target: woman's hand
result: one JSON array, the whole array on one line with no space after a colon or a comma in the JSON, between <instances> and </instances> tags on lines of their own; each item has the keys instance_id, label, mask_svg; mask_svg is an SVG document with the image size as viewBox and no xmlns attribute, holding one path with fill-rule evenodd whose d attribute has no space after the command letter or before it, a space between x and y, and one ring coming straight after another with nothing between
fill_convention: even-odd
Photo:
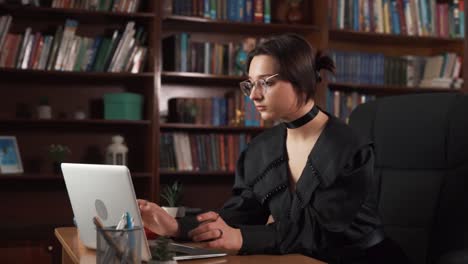
<instances>
[{"instance_id":1,"label":"woman's hand","mask_svg":"<svg viewBox=\"0 0 468 264\"><path fill-rule=\"evenodd\" d=\"M198 227L190 231L188 234L194 241L198 242L202 242L205 247L222 249L236 251L240 250L243 241L240 229L236 229L231 227L227 225L223 219L217 213L213 212L207 212L197 216L197 220L201 223Z\"/></svg>"},{"instance_id":2,"label":"woman's hand","mask_svg":"<svg viewBox=\"0 0 468 264\"><path fill-rule=\"evenodd\" d=\"M179 229L178 222L163 209L161 207L154 203L149 202L145 200L138 199L137 201L139 206L142 218L143 223L146 228L157 234L162 236L166 236L177 237L179 233Z\"/></svg>"}]
</instances>

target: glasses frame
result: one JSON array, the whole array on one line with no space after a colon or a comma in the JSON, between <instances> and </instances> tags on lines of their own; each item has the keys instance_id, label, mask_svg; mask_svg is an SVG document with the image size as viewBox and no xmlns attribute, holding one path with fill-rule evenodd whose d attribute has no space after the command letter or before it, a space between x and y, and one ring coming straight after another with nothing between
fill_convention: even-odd
<instances>
[{"instance_id":1,"label":"glasses frame","mask_svg":"<svg viewBox=\"0 0 468 264\"><path fill-rule=\"evenodd\" d=\"M265 95L270 87L273 86L268 84L268 81L273 78L279 76L279 73L276 73L269 76L268 77L260 78L256 81L246 80L239 83L239 86L241 90L244 95L250 97L254 88L257 87L257 84L260 84L262 94ZM251 85L251 87L247 89L246 85Z\"/></svg>"}]
</instances>

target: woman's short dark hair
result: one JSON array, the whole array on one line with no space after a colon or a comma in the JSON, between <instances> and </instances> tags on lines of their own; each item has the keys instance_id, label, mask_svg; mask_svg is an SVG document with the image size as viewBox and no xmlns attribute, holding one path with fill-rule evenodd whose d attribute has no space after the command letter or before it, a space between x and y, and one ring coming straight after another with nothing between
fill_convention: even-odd
<instances>
[{"instance_id":1,"label":"woman's short dark hair","mask_svg":"<svg viewBox=\"0 0 468 264\"><path fill-rule=\"evenodd\" d=\"M335 66L331 58L322 54L321 52L315 52L313 47L305 39L298 35L294 34L286 34L273 37L260 44L248 54L246 66L247 73L249 71L251 60L258 55L269 55L276 59L279 65L279 74L281 79L291 82L296 92L303 103L314 97L316 90L316 84L321 81L319 70L324 69L334 73Z\"/></svg>"}]
</instances>

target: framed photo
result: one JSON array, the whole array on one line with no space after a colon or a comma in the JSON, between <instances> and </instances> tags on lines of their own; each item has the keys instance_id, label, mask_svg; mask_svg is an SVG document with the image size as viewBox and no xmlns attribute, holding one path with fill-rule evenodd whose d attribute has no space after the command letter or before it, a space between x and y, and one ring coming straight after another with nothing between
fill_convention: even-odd
<instances>
[{"instance_id":1,"label":"framed photo","mask_svg":"<svg viewBox=\"0 0 468 264\"><path fill-rule=\"evenodd\" d=\"M23 173L22 161L21 160L20 153L18 148L17 141L15 136L0 136L0 174L6 174Z\"/></svg>"}]
</instances>

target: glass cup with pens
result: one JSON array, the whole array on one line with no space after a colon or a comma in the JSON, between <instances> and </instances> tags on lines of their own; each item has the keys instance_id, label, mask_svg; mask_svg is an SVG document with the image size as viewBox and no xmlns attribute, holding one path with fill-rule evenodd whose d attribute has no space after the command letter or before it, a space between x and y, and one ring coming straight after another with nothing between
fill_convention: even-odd
<instances>
[{"instance_id":1,"label":"glass cup with pens","mask_svg":"<svg viewBox=\"0 0 468 264\"><path fill-rule=\"evenodd\" d=\"M129 213L124 213L117 226L111 227L104 227L99 218L95 217L94 216L93 221L96 226L97 236L96 259L96 263L100 264L103 263L114 263L125 264L141 263L141 243L142 227L137 227L133 226L133 220Z\"/></svg>"}]
</instances>

